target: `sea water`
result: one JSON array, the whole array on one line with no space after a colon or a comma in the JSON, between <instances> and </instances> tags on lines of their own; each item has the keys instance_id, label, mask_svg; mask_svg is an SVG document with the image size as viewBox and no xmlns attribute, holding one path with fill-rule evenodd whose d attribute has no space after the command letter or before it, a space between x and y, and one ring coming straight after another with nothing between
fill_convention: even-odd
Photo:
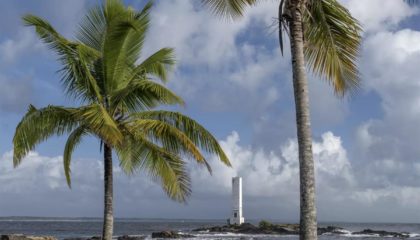
<instances>
[{"instance_id":1,"label":"sea water","mask_svg":"<svg viewBox=\"0 0 420 240\"><path fill-rule=\"evenodd\" d=\"M127 235L138 235L145 236L150 239L151 233L160 231L171 230L184 233L188 233L198 236L193 239L221 239L225 240L230 239L297 239L299 238L296 236L264 235L234 234L230 233L191 233L190 230L203 227L220 226L225 224L226 220L210 220L164 219L125 219L117 218L115 221L114 236ZM54 236L59 239L98 236L101 234L102 220L94 218L36 218L15 217L11 218L0 218L0 234L21 234L41 236ZM350 234L365 229L381 230L397 232L406 232L410 233L412 239L420 239L420 224L382 223L320 223L320 226L327 226L332 225L346 229L347 234L341 235L324 235L319 237L319 239L327 240L334 239L344 239L348 240L353 239L382 239L382 237L376 237ZM255 225L258 221L249 221ZM395 238L386 238L390 240Z\"/></svg>"}]
</instances>

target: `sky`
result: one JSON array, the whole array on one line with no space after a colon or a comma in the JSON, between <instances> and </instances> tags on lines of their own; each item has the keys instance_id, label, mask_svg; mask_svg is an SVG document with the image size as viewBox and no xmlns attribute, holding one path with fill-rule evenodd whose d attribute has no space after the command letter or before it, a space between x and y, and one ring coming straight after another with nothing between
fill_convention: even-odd
<instances>
[{"instance_id":1,"label":"sky","mask_svg":"<svg viewBox=\"0 0 420 240\"><path fill-rule=\"evenodd\" d=\"M299 216L299 174L289 46L286 42L284 57L280 53L276 31L272 24L276 15L277 1L263 1L255 7L247 9L244 18L231 22L215 18L195 0L157 0L152 11L151 26L145 44L143 58L164 47L176 48L177 66L171 74L168 86L186 100L186 107L173 109L192 116L214 134L232 162L233 167L229 169L212 157L213 176L193 162L189 166L194 191L186 205L168 200L158 183L152 182L144 172L133 176L124 176L115 160L115 213L116 217L224 219L230 217L231 177L243 176L244 216L250 219L273 219L296 222ZM340 0L362 24L364 29L359 66L362 78L362 87L355 95L341 99L336 97L327 82L314 76L309 76L310 105L312 121L314 158L316 163L316 176L318 220L322 222L335 221L362 222L417 222L420 218L420 129L418 125L420 118L420 9L408 5L402 0ZM0 216L33 216L98 217L102 216L103 178L103 166L98 140L86 138L74 155L72 169L73 189L67 188L62 165L65 136L52 138L41 144L25 158L21 166L15 169L12 165L12 138L17 124L30 104L41 107L49 104L71 106L77 104L64 94L57 71L60 67L54 54L38 40L33 29L23 26L21 16L29 12L44 17L62 34L72 39L79 21L90 7L101 2L96 0L0 1L0 8L0 153ZM145 1L133 0L124 2L139 10L145 5Z\"/></svg>"}]
</instances>

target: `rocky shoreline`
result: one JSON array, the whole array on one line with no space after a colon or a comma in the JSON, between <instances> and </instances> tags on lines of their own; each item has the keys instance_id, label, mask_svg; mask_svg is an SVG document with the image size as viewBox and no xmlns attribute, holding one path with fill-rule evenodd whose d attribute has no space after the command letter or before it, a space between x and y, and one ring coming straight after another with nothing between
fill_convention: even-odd
<instances>
[{"instance_id":1,"label":"rocky shoreline","mask_svg":"<svg viewBox=\"0 0 420 240\"><path fill-rule=\"evenodd\" d=\"M192 232L201 233L226 233L249 234L265 234L269 235L273 234L280 235L299 235L299 224L273 224L266 221L261 221L258 227L249 223L245 223L240 225L231 225L219 226L200 228L192 230ZM405 238L409 238L411 234L404 232L395 232L380 230L365 229L361 231L351 232L343 228L334 226L328 226L326 227L318 227L318 235L339 235L354 236L359 235L377 237L386 237Z\"/></svg>"},{"instance_id":2,"label":"rocky shoreline","mask_svg":"<svg viewBox=\"0 0 420 240\"><path fill-rule=\"evenodd\" d=\"M183 233L167 230L169 231L153 232L151 235L152 238L163 239L173 239L192 238L199 237L201 234L216 233L252 234L253 235L263 234L268 235L299 235L299 224L275 224L265 221L261 221L258 226L249 223L245 223L240 225L230 225L205 227L191 230L191 233ZM340 227L332 226L325 227L318 227L318 235L329 235L354 236L390 237L399 238L401 239L410 237L410 234L405 232L396 232L380 230L365 229L361 231L352 232ZM18 234L12 234L8 235L0 235L0 240L57 240L57 238L50 236L33 236ZM113 238L117 240L139 240L146 239L147 236L134 236L124 235ZM63 240L101 240L101 237L95 236L96 237L84 238L69 238Z\"/></svg>"}]
</instances>

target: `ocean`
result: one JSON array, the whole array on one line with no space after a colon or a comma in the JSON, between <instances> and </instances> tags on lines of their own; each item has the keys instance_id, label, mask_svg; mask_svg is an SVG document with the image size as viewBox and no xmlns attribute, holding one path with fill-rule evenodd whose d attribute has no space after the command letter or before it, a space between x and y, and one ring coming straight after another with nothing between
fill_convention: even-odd
<instances>
[{"instance_id":1,"label":"ocean","mask_svg":"<svg viewBox=\"0 0 420 240\"><path fill-rule=\"evenodd\" d=\"M102 220L94 218L36 218L15 217L11 218L0 218L0 234L20 234L40 236L54 236L60 239L99 236L101 233ZM225 225L225 220L198 220L176 219L120 219L115 220L114 236L127 235L138 235L147 236L147 239L151 239L151 233L166 230L172 230L184 233L189 233L193 229L204 227L217 226ZM327 240L336 239L344 239L348 240L353 239L383 239L380 237L376 237L361 235L352 235L351 233L366 229L381 230L397 232L405 232L410 233L410 239L420 239L420 224L382 223L321 223L320 226L334 226L341 227L347 230L347 234L341 236L335 235L324 235L319 237L319 239ZM197 236L193 239L221 239L225 240L230 239L239 239L243 240L250 239L298 239L298 236L262 235L251 235L233 234L191 233ZM258 221L249 221L255 225ZM389 240L400 239L388 237Z\"/></svg>"}]
</instances>

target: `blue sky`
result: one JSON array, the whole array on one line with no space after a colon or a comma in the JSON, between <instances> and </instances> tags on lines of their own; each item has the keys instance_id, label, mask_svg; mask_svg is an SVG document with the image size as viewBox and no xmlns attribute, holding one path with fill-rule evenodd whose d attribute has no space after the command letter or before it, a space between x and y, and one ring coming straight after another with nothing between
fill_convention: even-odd
<instances>
[{"instance_id":1,"label":"blue sky","mask_svg":"<svg viewBox=\"0 0 420 240\"><path fill-rule=\"evenodd\" d=\"M287 43L284 58L280 55L275 32L271 25L276 13L276 1L267 1L247 10L246 17L235 22L222 21L212 16L196 2L179 0L157 1L152 13L152 24L145 46L145 56L163 47L175 47L178 63L171 76L169 87L186 99L187 107L174 109L188 114L208 128L218 138L234 164L231 170L213 160L214 175L210 176L192 163L193 194L188 205L180 205L167 199L158 184L152 182L144 175L124 177L116 165L116 215L123 217L196 218L227 218L229 213L230 178L240 174L244 179L244 217L281 219L295 222L298 218L298 179L296 133L291 79L289 47ZM310 75L309 80L315 158L317 169L317 195L320 221L365 221L412 222L419 219L420 185L420 150L417 145L420 140L420 131L417 126L420 118L420 83L418 79L418 67L420 63L420 14L417 8L407 5L401 0L342 0L356 18L360 19L365 29L360 61L363 84L361 90L351 97L337 99L326 82ZM0 1L1 32L0 41L0 133L0 196L0 216L21 215L54 216L101 216L101 156L98 142L94 139L85 140L74 156L72 191L66 188L61 163L65 137L53 138L37 147L18 169L13 170L11 164L12 139L15 127L30 103L40 107L48 104L63 105L77 104L64 95L56 72L60 67L55 60L55 55L38 40L32 28L23 27L20 17L27 12L47 18L63 35L71 38L87 8L101 1L80 0L68 1L41 0L36 2ZM138 9L144 5L143 0L124 1Z\"/></svg>"}]
</instances>

